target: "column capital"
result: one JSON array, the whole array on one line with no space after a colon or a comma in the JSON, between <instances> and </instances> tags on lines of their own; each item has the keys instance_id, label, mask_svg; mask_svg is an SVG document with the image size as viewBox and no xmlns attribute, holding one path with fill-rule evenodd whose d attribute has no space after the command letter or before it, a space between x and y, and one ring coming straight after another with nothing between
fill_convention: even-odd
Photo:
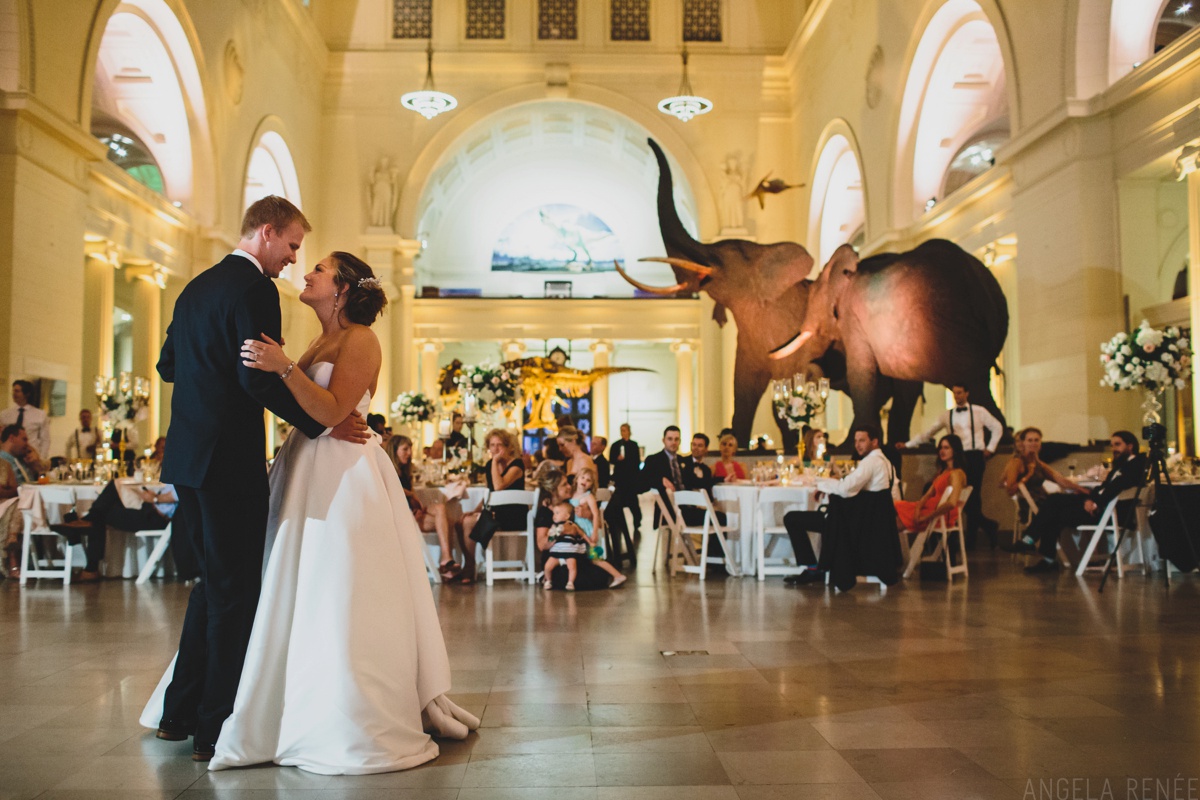
<instances>
[{"instance_id":1,"label":"column capital","mask_svg":"<svg viewBox=\"0 0 1200 800\"><path fill-rule=\"evenodd\" d=\"M149 261L139 260L135 261L123 262L121 266L125 275L126 282L131 282L136 279L144 281L161 290L166 288L166 281L169 271L162 265Z\"/></svg>"},{"instance_id":2,"label":"column capital","mask_svg":"<svg viewBox=\"0 0 1200 800\"><path fill-rule=\"evenodd\" d=\"M416 338L413 343L422 353L441 353L445 348L444 342L438 339L422 338Z\"/></svg>"},{"instance_id":3,"label":"column capital","mask_svg":"<svg viewBox=\"0 0 1200 800\"><path fill-rule=\"evenodd\" d=\"M1200 143L1193 143L1184 147L1181 153L1177 158L1174 165L1174 173L1176 180L1183 181L1200 167Z\"/></svg>"},{"instance_id":4,"label":"column capital","mask_svg":"<svg viewBox=\"0 0 1200 800\"><path fill-rule=\"evenodd\" d=\"M599 354L601 353L611 355L614 351L614 344L612 340L608 339L595 339L589 346L589 350L594 354Z\"/></svg>"},{"instance_id":5,"label":"column capital","mask_svg":"<svg viewBox=\"0 0 1200 800\"><path fill-rule=\"evenodd\" d=\"M697 341L693 339L678 339L671 342L670 346L671 352L678 354L691 353L697 351Z\"/></svg>"},{"instance_id":6,"label":"column capital","mask_svg":"<svg viewBox=\"0 0 1200 800\"><path fill-rule=\"evenodd\" d=\"M88 258L115 268L120 268L122 263L120 247L114 242L101 237L85 236L84 249L85 254Z\"/></svg>"},{"instance_id":7,"label":"column capital","mask_svg":"<svg viewBox=\"0 0 1200 800\"><path fill-rule=\"evenodd\" d=\"M526 351L525 343L521 340L517 339L510 339L501 342L501 351L505 361L515 360L523 357Z\"/></svg>"}]
</instances>

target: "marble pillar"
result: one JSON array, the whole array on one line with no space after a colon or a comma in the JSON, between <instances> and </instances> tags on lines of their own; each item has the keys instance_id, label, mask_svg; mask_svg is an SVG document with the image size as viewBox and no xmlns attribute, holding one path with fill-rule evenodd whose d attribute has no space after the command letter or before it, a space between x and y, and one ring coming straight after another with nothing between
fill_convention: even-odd
<instances>
[{"instance_id":1,"label":"marble pillar","mask_svg":"<svg viewBox=\"0 0 1200 800\"><path fill-rule=\"evenodd\" d=\"M593 384L592 397L592 435L609 438L609 381L605 378L597 381ZM611 367L611 360L614 350L613 341L606 339L598 339L593 341L589 348L593 355L593 368Z\"/></svg>"},{"instance_id":2,"label":"marble pillar","mask_svg":"<svg viewBox=\"0 0 1200 800\"><path fill-rule=\"evenodd\" d=\"M677 407L678 411L677 424L681 431L683 448L687 448L695 429L695 369L696 341L689 339L682 339L671 342L671 351L676 355L677 387Z\"/></svg>"}]
</instances>

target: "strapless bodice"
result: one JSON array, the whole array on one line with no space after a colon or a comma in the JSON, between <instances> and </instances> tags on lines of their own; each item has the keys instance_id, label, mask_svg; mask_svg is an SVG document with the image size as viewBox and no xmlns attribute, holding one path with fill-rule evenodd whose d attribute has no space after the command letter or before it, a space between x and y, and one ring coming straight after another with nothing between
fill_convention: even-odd
<instances>
[{"instance_id":1,"label":"strapless bodice","mask_svg":"<svg viewBox=\"0 0 1200 800\"><path fill-rule=\"evenodd\" d=\"M327 389L333 371L334 363L326 361L316 361L305 372L312 381L323 388ZM371 394L367 390L355 409L365 418L368 412L371 398Z\"/></svg>"}]
</instances>

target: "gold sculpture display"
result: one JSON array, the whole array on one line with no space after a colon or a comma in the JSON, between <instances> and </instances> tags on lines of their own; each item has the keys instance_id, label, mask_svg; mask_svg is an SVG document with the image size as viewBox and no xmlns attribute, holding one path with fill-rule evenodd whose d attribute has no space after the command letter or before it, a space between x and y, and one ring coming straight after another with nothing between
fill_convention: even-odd
<instances>
[{"instance_id":1,"label":"gold sculpture display","mask_svg":"<svg viewBox=\"0 0 1200 800\"><path fill-rule=\"evenodd\" d=\"M554 411L556 404L566 406L558 392L569 397L581 397L587 394L596 382L613 374L636 371L650 371L641 368L619 367L602 367L589 370L577 370L546 357L533 357L505 362L501 366L513 371L519 371L521 392L524 400L530 404L525 430L534 431L545 428L552 434L557 433L558 429Z\"/></svg>"}]
</instances>

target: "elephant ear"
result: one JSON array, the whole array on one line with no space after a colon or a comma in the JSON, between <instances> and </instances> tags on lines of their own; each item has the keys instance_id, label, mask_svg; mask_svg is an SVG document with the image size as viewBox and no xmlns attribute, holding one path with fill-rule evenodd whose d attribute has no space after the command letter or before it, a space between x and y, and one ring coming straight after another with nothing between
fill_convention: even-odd
<instances>
[{"instance_id":1,"label":"elephant ear","mask_svg":"<svg viewBox=\"0 0 1200 800\"><path fill-rule=\"evenodd\" d=\"M777 299L794 286L807 279L814 263L812 256L801 245L789 242L783 242L764 246L764 252L757 265L765 297L763 299Z\"/></svg>"}]
</instances>

